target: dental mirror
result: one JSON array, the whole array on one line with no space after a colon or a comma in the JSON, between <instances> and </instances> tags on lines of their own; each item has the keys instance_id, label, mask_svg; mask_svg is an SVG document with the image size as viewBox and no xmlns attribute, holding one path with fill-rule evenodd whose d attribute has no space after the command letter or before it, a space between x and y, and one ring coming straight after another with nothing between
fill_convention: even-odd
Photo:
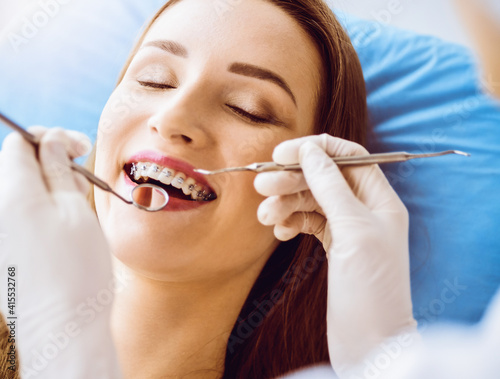
<instances>
[{"instance_id":1,"label":"dental mirror","mask_svg":"<svg viewBox=\"0 0 500 379\"><path fill-rule=\"evenodd\" d=\"M158 211L164 208L167 204L169 200L169 196L166 190L156 185L152 184L144 183L146 184L141 184L133 188L131 192L131 200L134 205L139 208L147 211L152 212Z\"/></svg>"},{"instance_id":2,"label":"dental mirror","mask_svg":"<svg viewBox=\"0 0 500 379\"><path fill-rule=\"evenodd\" d=\"M169 200L169 196L165 189L156 185L147 183L138 185L131 190L129 201L116 192L105 182L97 177L88 170L72 161L70 161L70 167L71 169L80 173L88 180L103 190L112 193L126 203L133 205L140 209L150 212L154 212L162 210L167 204ZM12 129L18 132L29 142L38 149L38 142L35 136L8 118L0 112L0 120Z\"/></svg>"}]
</instances>

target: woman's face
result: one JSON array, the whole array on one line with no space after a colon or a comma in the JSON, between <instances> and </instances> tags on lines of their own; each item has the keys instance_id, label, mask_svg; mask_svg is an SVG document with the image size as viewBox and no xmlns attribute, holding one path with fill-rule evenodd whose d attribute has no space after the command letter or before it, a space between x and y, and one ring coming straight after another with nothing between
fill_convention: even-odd
<instances>
[{"instance_id":1,"label":"woman's face","mask_svg":"<svg viewBox=\"0 0 500 379\"><path fill-rule=\"evenodd\" d=\"M224 278L263 264L278 244L271 227L265 227L258 222L256 214L258 206L263 199L253 188L254 173L243 172L203 177L193 172L192 168L215 169L271 160L273 148L280 142L312 133L321 73L321 60L313 43L293 19L274 5L260 0L225 2L198 0L184 0L165 11L147 34L124 77L111 96L102 114L99 130L96 159L96 174L105 180L121 194L128 194L133 184L129 178L132 162L137 167L136 180L144 173L165 183L172 199L166 210L154 213L141 211L100 190L95 191L96 208L101 225L108 238L114 255L128 266L151 278L172 281ZM211 197L216 199L208 201L191 201L193 197Z\"/></svg>"}]
</instances>

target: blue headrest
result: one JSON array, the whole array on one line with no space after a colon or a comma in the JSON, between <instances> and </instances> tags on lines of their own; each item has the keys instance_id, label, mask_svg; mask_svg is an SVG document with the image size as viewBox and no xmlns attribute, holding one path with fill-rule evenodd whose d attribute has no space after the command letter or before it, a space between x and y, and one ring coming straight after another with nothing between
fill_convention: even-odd
<instances>
[{"instance_id":1,"label":"blue headrest","mask_svg":"<svg viewBox=\"0 0 500 379\"><path fill-rule=\"evenodd\" d=\"M368 147L371 152L397 151L420 152L434 152L451 149L463 150L472 154L470 158L455 156L417 160L383 166L386 175L410 211L410 245L414 312L421 325L438 320L450 319L471 322L477 321L500 283L500 238L495 234L500 228L500 158L500 110L494 101L481 92L473 58L465 48L436 39L345 16L338 15L350 34L363 66L366 81L371 122ZM36 124L65 127L82 131L95 139L100 113L114 86L117 76L142 25L164 1L113 0L102 2L95 0L76 0L50 9L42 8L42 2L29 14L12 23L0 43L0 109L24 126ZM0 140L8 133L7 129L0 128Z\"/></svg>"},{"instance_id":2,"label":"blue headrest","mask_svg":"<svg viewBox=\"0 0 500 379\"><path fill-rule=\"evenodd\" d=\"M420 152L435 152L452 149L462 150L473 155L469 158L454 156L416 160L382 166L385 174L404 202L410 213L410 244L414 314L422 326L438 319L451 319L472 322L477 321L500 283L500 240L495 233L500 227L500 109L497 103L482 92L473 56L466 48L437 39L350 17L339 15L349 32L362 64L366 82L371 123L369 150L373 152L397 151Z\"/></svg>"}]
</instances>

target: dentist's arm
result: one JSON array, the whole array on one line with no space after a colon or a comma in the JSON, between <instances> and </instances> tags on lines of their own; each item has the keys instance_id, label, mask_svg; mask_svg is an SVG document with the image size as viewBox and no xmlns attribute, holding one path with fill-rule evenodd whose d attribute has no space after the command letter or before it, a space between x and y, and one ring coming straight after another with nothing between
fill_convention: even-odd
<instances>
[{"instance_id":1,"label":"dentist's arm","mask_svg":"<svg viewBox=\"0 0 500 379\"><path fill-rule=\"evenodd\" d=\"M89 187L87 181L68 168L69 159L81 155L90 141L79 133L55 129L35 128L29 130L41 138L38 161L34 148L17 133L9 134L4 141L1 153L0 174L2 178L0 185L0 233L2 237L0 248L0 286L1 310L10 328L14 330L15 345L20 362L22 378L100 378L113 379L121 377L109 325L110 310L114 289L109 248L96 218L87 203L84 195Z\"/></svg>"}]
</instances>

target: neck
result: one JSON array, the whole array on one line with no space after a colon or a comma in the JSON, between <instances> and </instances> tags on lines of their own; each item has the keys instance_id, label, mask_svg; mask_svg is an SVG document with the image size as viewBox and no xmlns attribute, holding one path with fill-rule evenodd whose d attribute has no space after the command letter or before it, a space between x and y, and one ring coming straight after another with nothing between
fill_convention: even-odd
<instances>
[{"instance_id":1,"label":"neck","mask_svg":"<svg viewBox=\"0 0 500 379\"><path fill-rule=\"evenodd\" d=\"M115 259L115 271L127 280L122 290L116 290L111 319L112 332L124 378L156 377L193 379L198 378L221 378L223 374L226 349L228 339L242 307L253 285L265 262L239 275L210 281L183 283L168 283L150 279L133 272Z\"/></svg>"}]
</instances>

